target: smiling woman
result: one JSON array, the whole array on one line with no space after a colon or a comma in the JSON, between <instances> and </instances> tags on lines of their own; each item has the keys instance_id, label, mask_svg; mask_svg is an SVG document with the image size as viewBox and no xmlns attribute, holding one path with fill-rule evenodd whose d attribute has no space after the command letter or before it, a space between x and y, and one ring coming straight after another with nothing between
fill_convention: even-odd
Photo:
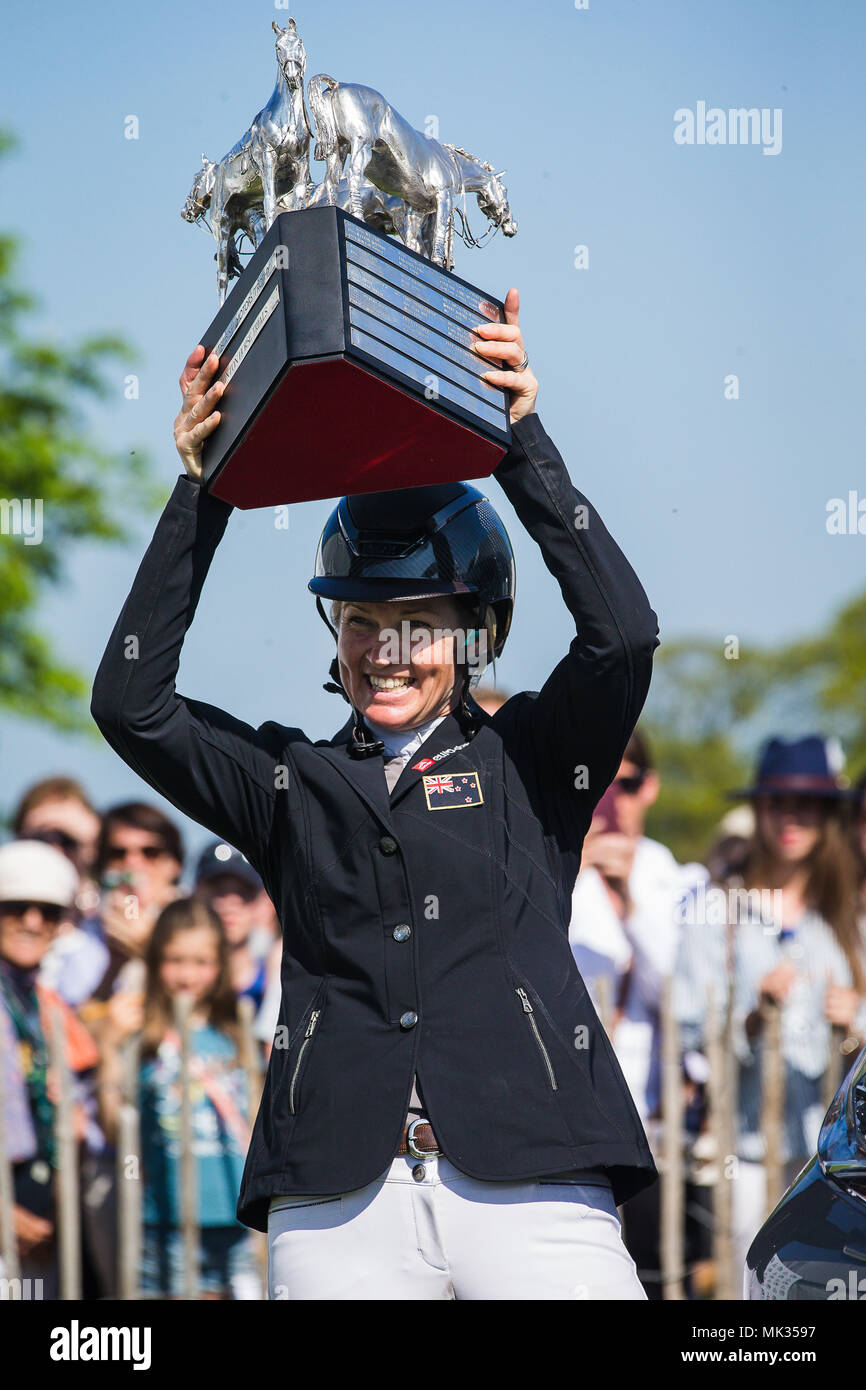
<instances>
[{"instance_id":1,"label":"smiling woman","mask_svg":"<svg viewBox=\"0 0 866 1390\"><path fill-rule=\"evenodd\" d=\"M240 1221L269 1233L269 1296L278 1299L644 1298L634 1265L622 1241L617 1206L655 1180L653 1160L630 1093L579 976L568 938L571 890L594 807L619 766L647 692L658 625L638 580L588 500L572 486L562 459L535 412L537 383L529 368L512 289L504 323L478 325L474 350L509 365L483 375L511 392L512 445L494 474L560 588L577 634L540 691L517 694L490 716L472 699L472 679L505 648L515 599L514 559L508 535L490 500L468 484L449 483L341 498L324 526L309 587L337 645L329 686L350 704L349 718L331 739L313 742L302 730L271 721L256 729L211 704L181 698L174 687L183 641L231 507L199 487L201 442L219 420L216 363L193 352L180 381L184 397L174 434L189 477L180 478L107 647L94 687L93 718L122 757L166 797L242 853L260 875L282 923L283 949L279 1021L237 1206ZM142 633L139 661L126 661L124 643L129 633Z\"/></svg>"},{"instance_id":2,"label":"smiling woman","mask_svg":"<svg viewBox=\"0 0 866 1390\"><path fill-rule=\"evenodd\" d=\"M337 660L341 684L354 707L380 728L410 731L450 711L461 695L456 680L463 658L473 682L480 678L495 645L496 621L493 605L484 603L484 626L473 625L473 607L452 597L437 597L420 602L394 600L382 604L334 601L331 605L331 616L337 631Z\"/></svg>"}]
</instances>

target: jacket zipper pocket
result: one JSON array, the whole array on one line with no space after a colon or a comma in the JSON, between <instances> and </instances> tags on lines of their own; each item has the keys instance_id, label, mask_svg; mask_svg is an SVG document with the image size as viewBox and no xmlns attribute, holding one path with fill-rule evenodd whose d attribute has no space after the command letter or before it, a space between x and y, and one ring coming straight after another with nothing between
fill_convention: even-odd
<instances>
[{"instance_id":1,"label":"jacket zipper pocket","mask_svg":"<svg viewBox=\"0 0 866 1390\"><path fill-rule=\"evenodd\" d=\"M295 1104L296 1084L305 1053L309 1045L321 1014L321 1009L315 1009L311 1014L297 1057L290 1084L289 1109L291 1114L295 1114Z\"/></svg>"},{"instance_id":2,"label":"jacket zipper pocket","mask_svg":"<svg viewBox=\"0 0 866 1390\"><path fill-rule=\"evenodd\" d=\"M556 1078L548 1052L542 1039L535 1019L533 1007L524 989L517 987L515 992L520 997L523 1009L546 1067L551 1088L555 1092L558 1088Z\"/></svg>"}]
</instances>

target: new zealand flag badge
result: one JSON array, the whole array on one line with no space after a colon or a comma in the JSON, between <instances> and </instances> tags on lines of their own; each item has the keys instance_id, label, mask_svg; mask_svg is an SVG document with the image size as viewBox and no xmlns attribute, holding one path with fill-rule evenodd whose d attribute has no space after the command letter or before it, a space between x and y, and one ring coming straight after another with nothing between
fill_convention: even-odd
<instances>
[{"instance_id":1,"label":"new zealand flag badge","mask_svg":"<svg viewBox=\"0 0 866 1390\"><path fill-rule=\"evenodd\" d=\"M429 810L454 809L483 804L483 798L477 772L473 771L465 774L429 775L422 778L427 805Z\"/></svg>"}]
</instances>

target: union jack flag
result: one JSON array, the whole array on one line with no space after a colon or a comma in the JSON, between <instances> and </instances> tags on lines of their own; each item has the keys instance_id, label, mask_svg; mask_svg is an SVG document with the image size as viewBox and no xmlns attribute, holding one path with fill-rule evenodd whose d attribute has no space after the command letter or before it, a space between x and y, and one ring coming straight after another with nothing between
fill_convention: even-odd
<instances>
[{"instance_id":1,"label":"union jack flag","mask_svg":"<svg viewBox=\"0 0 866 1390\"><path fill-rule=\"evenodd\" d=\"M447 776L436 776L434 777L425 777L424 780L425 787L429 793L437 793L450 792L454 790L453 785L452 778Z\"/></svg>"}]
</instances>

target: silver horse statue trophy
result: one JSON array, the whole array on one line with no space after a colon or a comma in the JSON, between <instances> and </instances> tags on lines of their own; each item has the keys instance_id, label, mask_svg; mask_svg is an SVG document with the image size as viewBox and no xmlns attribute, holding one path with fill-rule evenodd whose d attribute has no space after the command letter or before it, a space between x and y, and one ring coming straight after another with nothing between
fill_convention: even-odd
<instances>
[{"instance_id":1,"label":"silver horse statue trophy","mask_svg":"<svg viewBox=\"0 0 866 1390\"><path fill-rule=\"evenodd\" d=\"M453 218L458 199L473 192L484 215L508 237L518 230L511 216L506 191L492 165L479 160L460 147L442 143L415 130L376 90L357 84L343 84L322 73L309 81L308 96L317 132L313 158L327 162L322 191L316 191L316 201L338 203L343 167L347 164L348 210L356 217L364 219L369 184L405 204L405 222L402 238L406 244L449 271L453 266ZM424 221L429 218L433 224L424 235Z\"/></svg>"},{"instance_id":2,"label":"silver horse statue trophy","mask_svg":"<svg viewBox=\"0 0 866 1390\"><path fill-rule=\"evenodd\" d=\"M317 134L313 157L327 165L319 186L312 183L309 161L311 130L304 101L305 50L292 18L283 30L272 20L276 37L277 81L268 104L256 115L243 137L216 163L204 157L181 214L188 222L209 225L215 238L219 297L223 304L229 281L243 271L237 240L244 234L255 249L280 212L334 204L450 271L453 267L454 216L461 217L463 239L470 245L482 244L470 233L465 213L465 194L474 194L493 231L499 227L507 237L517 233L500 173L456 145L442 143L415 130L377 91L357 84L341 83L322 73L309 81L309 101Z\"/></svg>"},{"instance_id":3,"label":"silver horse statue trophy","mask_svg":"<svg viewBox=\"0 0 866 1390\"><path fill-rule=\"evenodd\" d=\"M212 230L217 242L217 274L220 303L224 301L231 275L238 273L239 261L235 240L236 233L244 230L255 247L282 208L294 210L306 207L314 189L309 167L310 128L304 102L305 50L292 18L284 30L271 21L276 36L277 81L269 101L255 117L241 139L214 165L205 159L181 215L188 221L199 221L210 206Z\"/></svg>"}]
</instances>

